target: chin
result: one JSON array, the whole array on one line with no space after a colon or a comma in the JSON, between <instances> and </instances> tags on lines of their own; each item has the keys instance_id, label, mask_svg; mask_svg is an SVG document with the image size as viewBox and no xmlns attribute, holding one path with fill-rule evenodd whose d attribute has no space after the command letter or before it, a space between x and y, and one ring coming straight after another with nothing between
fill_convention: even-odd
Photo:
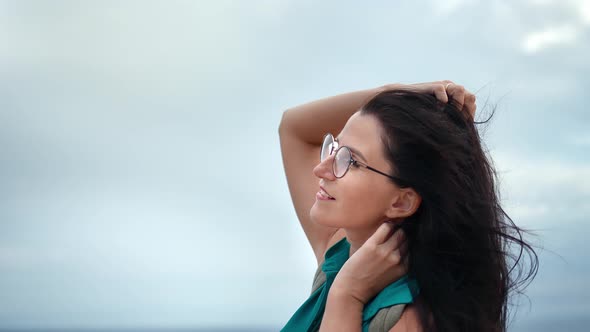
<instances>
[{"instance_id":1,"label":"chin","mask_svg":"<svg viewBox=\"0 0 590 332\"><path fill-rule=\"evenodd\" d=\"M338 223L339 218L335 217L334 214L317 207L315 203L310 210L310 219L313 223L324 226L329 227L336 228L340 228L344 225Z\"/></svg>"}]
</instances>

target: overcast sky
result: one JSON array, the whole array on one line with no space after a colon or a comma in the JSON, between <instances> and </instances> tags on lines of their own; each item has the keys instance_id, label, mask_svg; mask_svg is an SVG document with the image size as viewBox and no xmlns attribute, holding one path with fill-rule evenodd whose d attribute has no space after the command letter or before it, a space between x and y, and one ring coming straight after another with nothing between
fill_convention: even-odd
<instances>
[{"instance_id":1,"label":"overcast sky","mask_svg":"<svg viewBox=\"0 0 590 332\"><path fill-rule=\"evenodd\" d=\"M581 330L590 323L589 225L590 205L590 113L584 104L590 83L590 1L341 1L0 1L0 327L118 327L255 326L282 327L309 294L316 261L294 213L283 172L277 129L283 110L321 97L397 82L407 83L451 79L478 93L481 120L486 118L485 101L498 107L483 137L501 177L502 203L517 225L536 230L541 262L539 273L517 310L513 331Z\"/></svg>"}]
</instances>

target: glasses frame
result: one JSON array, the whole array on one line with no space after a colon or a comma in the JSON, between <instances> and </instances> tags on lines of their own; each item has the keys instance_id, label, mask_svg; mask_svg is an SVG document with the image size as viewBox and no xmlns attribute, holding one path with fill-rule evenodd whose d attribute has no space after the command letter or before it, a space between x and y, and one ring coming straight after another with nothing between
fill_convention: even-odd
<instances>
[{"instance_id":1,"label":"glasses frame","mask_svg":"<svg viewBox=\"0 0 590 332\"><path fill-rule=\"evenodd\" d=\"M337 176L335 169L336 166L335 157L333 158L332 163L332 171L333 175L337 178L341 178L345 176L348 172L351 165L361 166L367 169L389 178L399 185L403 185L404 181L399 178L378 170L364 163L357 160L352 157L353 154L351 149L346 146L339 146L338 140L330 133L326 133L322 141L322 145L320 151L320 162L323 162L322 157L323 151L325 144L326 138L331 137L331 150L326 157L326 159L331 156L337 154L340 149L347 149L350 157L348 163L344 172L341 176Z\"/></svg>"}]
</instances>

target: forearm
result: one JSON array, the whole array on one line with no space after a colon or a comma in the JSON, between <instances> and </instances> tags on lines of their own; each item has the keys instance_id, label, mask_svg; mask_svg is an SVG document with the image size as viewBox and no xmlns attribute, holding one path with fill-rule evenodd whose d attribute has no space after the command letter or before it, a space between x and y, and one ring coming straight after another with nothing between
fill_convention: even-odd
<instances>
[{"instance_id":1,"label":"forearm","mask_svg":"<svg viewBox=\"0 0 590 332\"><path fill-rule=\"evenodd\" d=\"M330 332L334 331L343 332L359 332L362 328L362 319L364 304L355 298L337 290L332 288L328 295L326 306L320 328L319 332Z\"/></svg>"},{"instance_id":2,"label":"forearm","mask_svg":"<svg viewBox=\"0 0 590 332\"><path fill-rule=\"evenodd\" d=\"M351 92L329 97L314 101L286 110L283 114L279 131L282 134L294 135L299 139L307 143L315 145L319 145L324 135L329 132L336 136L342 129L349 118L358 110L371 98L384 89L384 86L375 88Z\"/></svg>"}]
</instances>

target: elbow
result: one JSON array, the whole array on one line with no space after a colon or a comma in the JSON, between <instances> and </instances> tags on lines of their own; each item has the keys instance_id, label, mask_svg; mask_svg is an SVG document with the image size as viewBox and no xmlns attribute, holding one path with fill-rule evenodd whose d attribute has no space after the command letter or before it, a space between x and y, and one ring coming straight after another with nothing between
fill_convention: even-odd
<instances>
[{"instance_id":1,"label":"elbow","mask_svg":"<svg viewBox=\"0 0 590 332\"><path fill-rule=\"evenodd\" d=\"M285 110L282 114L282 115L278 128L279 137L280 136L284 135L287 131L289 120L289 110Z\"/></svg>"}]
</instances>

